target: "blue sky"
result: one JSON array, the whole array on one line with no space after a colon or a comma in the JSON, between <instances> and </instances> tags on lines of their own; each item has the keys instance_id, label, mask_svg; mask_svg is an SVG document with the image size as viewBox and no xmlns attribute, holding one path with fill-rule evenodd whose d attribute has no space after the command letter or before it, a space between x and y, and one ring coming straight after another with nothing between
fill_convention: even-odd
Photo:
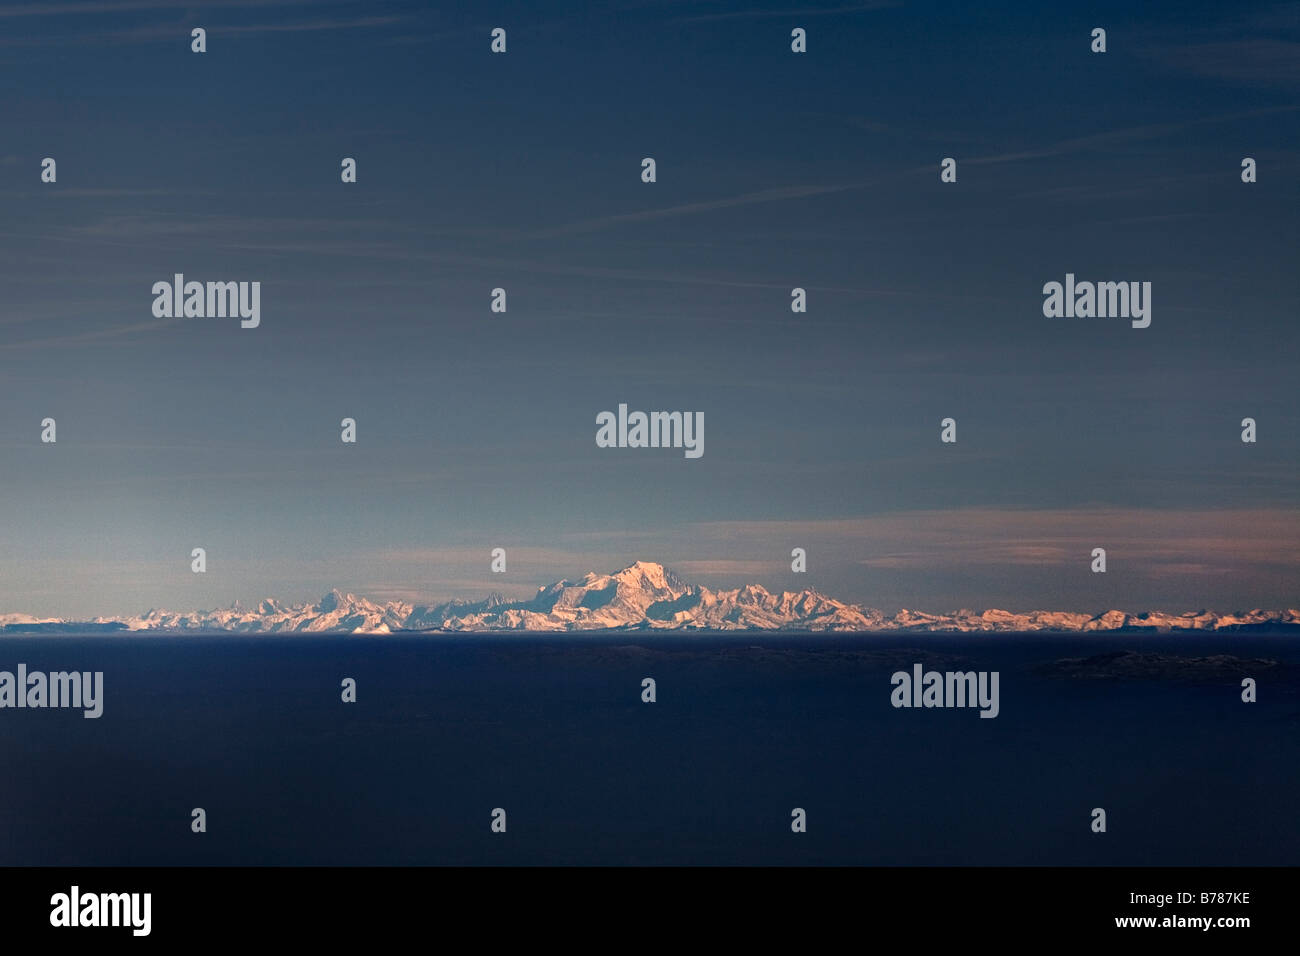
<instances>
[{"instance_id":1,"label":"blue sky","mask_svg":"<svg viewBox=\"0 0 1300 956\"><path fill-rule=\"evenodd\" d=\"M405 599L528 593L540 583L647 558L711 585L808 586L885 609L1295 606L1300 567L1296 390L1300 158L1300 4L1101 4L1070 12L1051 5L638 3L542 8L535 4L52 2L0 6L0 292L0 610L75 616L318 595L329 587ZM179 271L194 279L261 281L262 325L253 331L225 319L155 320L150 286ZM625 404L704 412L706 454L595 447L595 414ZM1043 317L1041 286L1070 272L1083 279L1152 281L1153 323ZM507 575L488 574L488 552L499 545L510 555ZM1108 574L1087 573L1094 546L1108 547ZM788 572L794 546L809 548L809 574ZM939 419L958 419L958 444L939 443ZM791 287L808 289L809 312L790 313ZM190 548L208 549L208 573L190 573ZM1108 29L1108 53L1089 53L1092 27ZM958 183L940 184L938 162L958 159ZM489 53L489 30L508 30L508 53ZM357 445L338 441L343 416L358 420ZM1260 422L1257 445L1238 440L1244 416ZM1259 161L1259 182L1240 183L1241 157ZM338 181L343 156L358 159L358 183ZM58 444L38 442L45 416L58 420ZM789 52L794 26L808 30L808 54ZM508 313L488 311L493 287L507 288ZM208 30L208 53L190 53L192 27ZM38 181L44 156L57 158L58 183ZM657 159L658 182L640 182L642 157Z\"/></svg>"}]
</instances>

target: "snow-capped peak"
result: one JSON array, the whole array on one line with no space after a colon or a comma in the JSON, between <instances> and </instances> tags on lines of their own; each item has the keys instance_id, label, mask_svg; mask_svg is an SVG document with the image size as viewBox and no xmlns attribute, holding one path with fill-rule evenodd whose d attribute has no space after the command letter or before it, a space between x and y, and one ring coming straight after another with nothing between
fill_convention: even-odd
<instances>
[{"instance_id":1,"label":"snow-capped peak","mask_svg":"<svg viewBox=\"0 0 1300 956\"><path fill-rule=\"evenodd\" d=\"M774 593L755 583L724 591L687 583L660 564L639 560L611 574L588 573L576 582L564 580L540 588L530 600L510 600L496 593L478 601L457 600L434 606L400 602L377 603L333 588L314 604L289 605L267 597L248 610L238 603L217 611L178 613L155 608L140 617L94 619L100 629L193 631L375 633L401 631L779 630L794 631L1101 631L1122 629L1154 631L1203 631L1278 628L1300 630L1300 610L1269 611L1260 609L1226 614L1203 610L1178 614L1111 610L1101 614L1053 611L1012 612L996 609L935 614L904 609L892 615L829 598L812 588ZM0 633L75 629L77 622L19 614L0 614Z\"/></svg>"}]
</instances>

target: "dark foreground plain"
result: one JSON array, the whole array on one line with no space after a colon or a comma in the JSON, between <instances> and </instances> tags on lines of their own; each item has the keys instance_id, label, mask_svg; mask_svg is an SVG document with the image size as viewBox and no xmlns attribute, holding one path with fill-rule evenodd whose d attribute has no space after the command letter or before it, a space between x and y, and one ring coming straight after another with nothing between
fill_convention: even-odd
<instances>
[{"instance_id":1,"label":"dark foreground plain","mask_svg":"<svg viewBox=\"0 0 1300 956\"><path fill-rule=\"evenodd\" d=\"M0 640L0 669L104 671L103 716L85 720L79 710L0 710L0 746L8 772L0 796L0 864L51 866L549 864L1264 866L1300 864L1300 641L1284 635L1008 635L699 636L619 634L596 636L64 636ZM999 672L999 715L981 720L978 709L895 709L889 676L918 662L927 669ZM1258 702L1242 703L1241 677L1257 680ZM191 832L191 810L206 810L207 833ZM790 832L793 808L807 813L807 833ZM342 703L341 681L356 679L357 702ZM1091 832L1091 811L1107 812L1107 833ZM493 809L506 810L506 833L491 832ZM656 703L641 701L645 677L656 680Z\"/></svg>"}]
</instances>

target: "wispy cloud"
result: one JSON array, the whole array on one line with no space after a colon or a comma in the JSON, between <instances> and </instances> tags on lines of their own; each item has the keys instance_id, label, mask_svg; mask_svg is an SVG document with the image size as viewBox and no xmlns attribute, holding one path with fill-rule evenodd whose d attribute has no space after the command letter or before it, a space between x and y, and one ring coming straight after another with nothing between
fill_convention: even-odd
<instances>
[{"instance_id":1,"label":"wispy cloud","mask_svg":"<svg viewBox=\"0 0 1300 956\"><path fill-rule=\"evenodd\" d=\"M1150 54L1161 63L1181 71L1251 85L1277 85L1289 87L1300 85L1300 42L1278 38L1254 37L1250 38L1154 48Z\"/></svg>"},{"instance_id":2,"label":"wispy cloud","mask_svg":"<svg viewBox=\"0 0 1300 956\"><path fill-rule=\"evenodd\" d=\"M135 214L103 217L81 224L47 230L37 238L60 242L175 250L178 244L191 243L204 248L234 249L266 255L300 255L315 258L330 256L396 261L437 263L442 265L610 280L753 289L788 289L785 284L730 278L720 275L663 269L601 267L521 256L476 255L463 252L442 252L432 247L434 240L449 238L463 245L465 234L437 234L374 220L340 220L281 217L242 218L209 214L195 219ZM906 290L858 286L835 286L812 283L805 288L851 295L897 297L917 294ZM377 233L401 233L394 238L374 239L356 238L357 230L372 229ZM333 238L330 232L345 230L345 237ZM506 231L509 238L520 239L520 233ZM30 240L33 236L1 233ZM753 322L752 316L733 320ZM250 233L258 239L242 238ZM733 321L722 316L717 321Z\"/></svg>"},{"instance_id":3,"label":"wispy cloud","mask_svg":"<svg viewBox=\"0 0 1300 956\"><path fill-rule=\"evenodd\" d=\"M188 18L181 26L150 24L124 29L104 32L18 36L0 36L0 47L37 47L62 44L77 44L175 42L178 36L187 41L191 23ZM210 38L249 36L267 34L312 32L380 28L406 21L404 16L372 16L365 17L312 19L293 22L272 22L236 25L212 25L207 27Z\"/></svg>"},{"instance_id":4,"label":"wispy cloud","mask_svg":"<svg viewBox=\"0 0 1300 956\"><path fill-rule=\"evenodd\" d=\"M520 234L520 238L545 239L596 231L616 226L697 214L717 210L831 194L870 186L870 181L821 185L800 185L780 187L711 200L706 200L659 208L582 220L551 228Z\"/></svg>"},{"instance_id":5,"label":"wispy cloud","mask_svg":"<svg viewBox=\"0 0 1300 956\"><path fill-rule=\"evenodd\" d=\"M1240 85L1294 89L1300 86L1300 4L1292 2L1261 7L1245 4L1224 4L1219 17L1187 19L1185 28L1172 38L1155 26L1135 38L1135 52L1169 69L1186 74L1218 79Z\"/></svg>"},{"instance_id":6,"label":"wispy cloud","mask_svg":"<svg viewBox=\"0 0 1300 956\"><path fill-rule=\"evenodd\" d=\"M983 564L1032 565L1079 563L1096 546L1106 546L1127 561L1159 562L1168 561L1205 563L1208 556L1218 557L1211 564L1239 561L1272 563L1300 568L1300 515L1291 510L1159 510L1082 508L1074 509L965 509L946 511L895 513L841 520L716 522L694 526L697 534L748 548L808 535L868 552L857 560L863 565L926 568Z\"/></svg>"},{"instance_id":7,"label":"wispy cloud","mask_svg":"<svg viewBox=\"0 0 1300 956\"><path fill-rule=\"evenodd\" d=\"M884 181L933 172L932 164L900 169L893 173L858 181L815 185L811 184L776 187L733 196L586 219L548 228L513 234L516 239L550 239L600 231L621 226L702 214L720 210L777 202L797 200L878 186ZM1121 143L1155 138L1193 127L1298 111L1300 105L1284 105L1161 124L1152 124L1102 132L1055 142L1041 147L962 159L962 165L987 165L1055 157Z\"/></svg>"},{"instance_id":8,"label":"wispy cloud","mask_svg":"<svg viewBox=\"0 0 1300 956\"><path fill-rule=\"evenodd\" d=\"M90 14L110 15L127 12L162 10L175 12L185 7L174 0L82 0L82 2L13 4L0 7L0 18L31 17L83 16ZM252 8L271 8L291 6L327 5L343 3L350 0L223 0L217 9Z\"/></svg>"},{"instance_id":9,"label":"wispy cloud","mask_svg":"<svg viewBox=\"0 0 1300 956\"><path fill-rule=\"evenodd\" d=\"M222 26L211 31L223 35L242 35L287 32L291 33L330 30L359 29L386 26L404 21L405 17L397 16L342 18L302 21L291 23L274 23ZM164 35L171 36L171 31L159 31Z\"/></svg>"},{"instance_id":10,"label":"wispy cloud","mask_svg":"<svg viewBox=\"0 0 1300 956\"><path fill-rule=\"evenodd\" d=\"M67 198L136 198L150 196L181 195L189 197L202 194L198 191L190 189L152 188L69 188L46 186L39 190L40 196L54 199ZM34 189L0 191L0 196L13 199L30 197L36 195L38 191Z\"/></svg>"},{"instance_id":11,"label":"wispy cloud","mask_svg":"<svg viewBox=\"0 0 1300 956\"><path fill-rule=\"evenodd\" d=\"M678 17L676 22L693 22L764 18L803 18L858 13L879 9L901 6L900 0L875 0L875 2L868 2L832 7L810 7L791 9L775 9L753 8L742 10L726 11Z\"/></svg>"},{"instance_id":12,"label":"wispy cloud","mask_svg":"<svg viewBox=\"0 0 1300 956\"><path fill-rule=\"evenodd\" d=\"M150 321L106 328L93 331L19 342L0 343L0 351L13 352L64 346L77 346L93 341L125 335L156 332L166 327L185 321L184 319L152 319Z\"/></svg>"},{"instance_id":13,"label":"wispy cloud","mask_svg":"<svg viewBox=\"0 0 1300 956\"><path fill-rule=\"evenodd\" d=\"M1063 140L1041 147L962 159L962 165L984 165L1054 157L1122 143L1152 139L1195 127L1298 111L1300 104L1269 107L1180 121L1116 129Z\"/></svg>"}]
</instances>

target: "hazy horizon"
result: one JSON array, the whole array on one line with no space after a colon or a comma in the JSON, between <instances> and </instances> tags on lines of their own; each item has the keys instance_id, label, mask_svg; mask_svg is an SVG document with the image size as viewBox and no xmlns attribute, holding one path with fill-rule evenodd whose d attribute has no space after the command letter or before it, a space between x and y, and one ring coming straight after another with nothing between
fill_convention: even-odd
<instances>
[{"instance_id":1,"label":"hazy horizon","mask_svg":"<svg viewBox=\"0 0 1300 956\"><path fill-rule=\"evenodd\" d=\"M319 607L332 597L353 598L383 606L398 604L434 606L454 602L475 602L497 597L512 603L527 602L549 587L560 584L578 586L591 575L599 581L646 564L657 566L689 587L699 586L701 582L679 572L676 568L651 561L638 560L621 567L592 571L547 582L531 588L517 581L506 587L493 586L491 582L482 582L477 592L449 594L431 600L418 591L406 597L391 594L383 596L333 587L323 593L305 598L287 599L280 595L266 594L254 600L234 599L225 605L209 607L152 607L128 613L94 615L107 620L137 618L157 611L178 612L215 612L238 608L254 612L263 601L273 601L281 608ZM878 611L889 617L902 611L915 611L941 615L969 612L1007 611L1018 615L1038 611L1099 615L1116 610L1131 614L1140 614L1148 611L1176 615L1208 611L1227 615L1252 611L1285 612L1295 607L1282 605L1263 607L1201 605L1195 608L1109 607L1098 609L1043 607L885 607L847 600L825 592L816 586L802 584L797 575L787 574L792 584L767 588L771 594L813 592L867 612ZM745 586L705 585L714 593L740 590ZM0 608L0 618L13 613L24 614Z\"/></svg>"}]
</instances>

